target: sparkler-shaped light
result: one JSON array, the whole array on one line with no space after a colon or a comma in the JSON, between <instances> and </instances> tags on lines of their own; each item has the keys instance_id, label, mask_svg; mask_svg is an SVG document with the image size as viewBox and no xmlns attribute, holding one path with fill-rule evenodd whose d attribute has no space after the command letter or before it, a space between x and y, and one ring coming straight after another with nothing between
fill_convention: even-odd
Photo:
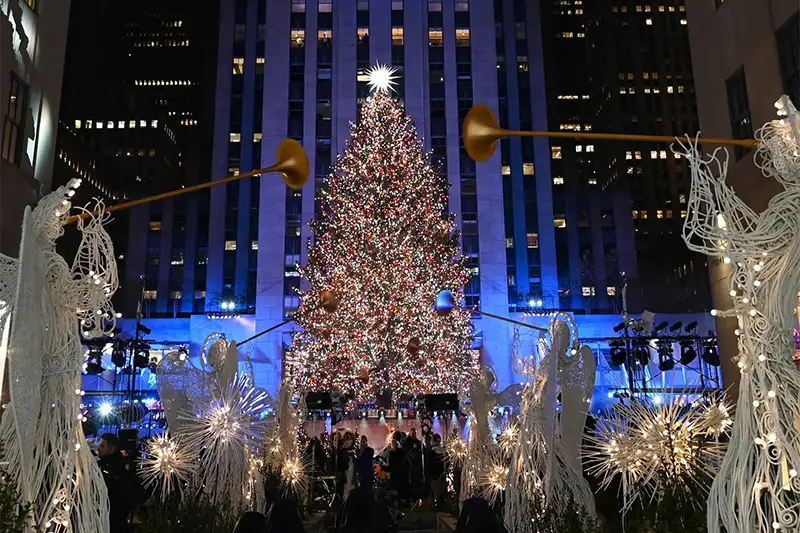
<instances>
[{"instance_id":1,"label":"sparkler-shaped light","mask_svg":"<svg viewBox=\"0 0 800 533\"><path fill-rule=\"evenodd\" d=\"M518 426L514 423L508 423L502 430L497 440L501 450L506 454L510 454L513 450L517 442L518 432Z\"/></svg>"},{"instance_id":2,"label":"sparkler-shaped light","mask_svg":"<svg viewBox=\"0 0 800 533\"><path fill-rule=\"evenodd\" d=\"M445 446L445 451L450 462L453 466L457 467L462 465L467 456L468 450L467 445L458 433L454 432L446 439Z\"/></svg>"},{"instance_id":3,"label":"sparkler-shaped light","mask_svg":"<svg viewBox=\"0 0 800 533\"><path fill-rule=\"evenodd\" d=\"M156 486L156 490L164 500L175 490L180 491L182 485L186 483L191 476L194 464L193 457L187 448L181 445L178 438L172 438L167 431L163 436L157 436L147 444L145 458L140 462L139 473L145 487Z\"/></svg>"},{"instance_id":4,"label":"sparkler-shaped light","mask_svg":"<svg viewBox=\"0 0 800 533\"><path fill-rule=\"evenodd\" d=\"M309 488L307 473L309 465L304 461L302 457L296 454L293 454L284 460L281 466L281 485L286 495L294 495L300 502L307 496Z\"/></svg>"},{"instance_id":5,"label":"sparkler-shaped light","mask_svg":"<svg viewBox=\"0 0 800 533\"><path fill-rule=\"evenodd\" d=\"M492 506L505 490L508 482L509 468L504 457L500 454L493 454L486 468L486 471L481 482L481 494Z\"/></svg>"}]
</instances>

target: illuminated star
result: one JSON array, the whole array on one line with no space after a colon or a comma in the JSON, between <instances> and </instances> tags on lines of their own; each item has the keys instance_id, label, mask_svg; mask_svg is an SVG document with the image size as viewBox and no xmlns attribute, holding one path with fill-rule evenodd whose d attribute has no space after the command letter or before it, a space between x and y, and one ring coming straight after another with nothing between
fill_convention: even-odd
<instances>
[{"instance_id":1,"label":"illuminated star","mask_svg":"<svg viewBox=\"0 0 800 533\"><path fill-rule=\"evenodd\" d=\"M389 93L390 91L394 91L395 80L398 77L394 75L397 71L397 70L388 66L378 63L367 71L368 77L368 85L371 91L371 92L384 93Z\"/></svg>"}]
</instances>

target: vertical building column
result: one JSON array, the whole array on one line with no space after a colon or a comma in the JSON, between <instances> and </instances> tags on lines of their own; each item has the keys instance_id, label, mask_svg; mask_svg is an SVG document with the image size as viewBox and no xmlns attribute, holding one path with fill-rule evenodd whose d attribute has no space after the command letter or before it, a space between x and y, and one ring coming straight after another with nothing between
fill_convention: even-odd
<instances>
[{"instance_id":1,"label":"vertical building column","mask_svg":"<svg viewBox=\"0 0 800 533\"><path fill-rule=\"evenodd\" d=\"M149 230L150 204L145 204L130 209L128 216L128 237L125 258L125 280L122 284L125 309L132 313L136 312L141 289L140 276L144 274L147 254L147 243Z\"/></svg>"},{"instance_id":2,"label":"vertical building column","mask_svg":"<svg viewBox=\"0 0 800 533\"><path fill-rule=\"evenodd\" d=\"M603 235L604 231L602 212L603 203L603 199L600 193L595 186L589 194L589 208L592 254L595 264L590 266L594 269L595 289L595 295L594 299L602 309L608 308L609 301L607 291L608 284L607 277Z\"/></svg>"},{"instance_id":3,"label":"vertical building column","mask_svg":"<svg viewBox=\"0 0 800 533\"><path fill-rule=\"evenodd\" d=\"M245 54L242 111L242 120L240 166L240 172L244 173L253 170L254 130L253 118L255 114L254 106L255 92L257 25L252 22L257 20L257 0L247 0L247 20L251 22L246 25L245 42ZM250 239L251 194L252 188L250 178L244 178L238 188L238 197L237 244L234 288L236 297L246 299L251 246ZM266 159L266 164L272 164L272 159ZM270 179L269 175L263 179Z\"/></svg>"},{"instance_id":4,"label":"vertical building column","mask_svg":"<svg viewBox=\"0 0 800 533\"><path fill-rule=\"evenodd\" d=\"M346 142L350 136L350 123L357 120L357 88L356 47L357 43L356 0L340 0L334 5L333 46L334 50L333 87L332 95L334 104L332 108L333 117L332 141L333 161L343 150Z\"/></svg>"},{"instance_id":5,"label":"vertical building column","mask_svg":"<svg viewBox=\"0 0 800 533\"><path fill-rule=\"evenodd\" d=\"M445 89L446 154L446 168L441 170L446 172L450 185L449 194L449 211L455 214L457 228L462 231L461 173L460 166L460 145L457 84L457 68L454 8L454 0L444 0L442 8L443 12L443 35L444 57ZM430 72L429 65L424 65L423 70ZM428 35L423 35L426 46L428 42Z\"/></svg>"},{"instance_id":6,"label":"vertical building column","mask_svg":"<svg viewBox=\"0 0 800 533\"><path fill-rule=\"evenodd\" d=\"M372 66L377 62L387 65L391 65L391 53L392 33L391 14L392 2L389 0L371 0L369 13L370 17L370 62Z\"/></svg>"},{"instance_id":7,"label":"vertical building column","mask_svg":"<svg viewBox=\"0 0 800 533\"><path fill-rule=\"evenodd\" d=\"M286 211L285 207L286 185L277 175L267 175L260 180L260 204L258 228L258 238L259 242L256 299L256 333L283 321L283 308ZM265 66L263 112L262 164L268 164L274 160L278 145L286 138L288 115L288 90L289 86L288 65L290 38L289 25L291 2L269 2L267 6L267 20L272 22L265 38ZM255 361L259 366L256 379L259 385L274 394L278 389L282 375L283 350L281 341L284 328L263 336L254 341Z\"/></svg>"},{"instance_id":8,"label":"vertical building column","mask_svg":"<svg viewBox=\"0 0 800 533\"><path fill-rule=\"evenodd\" d=\"M189 313L193 312L194 306L194 288L197 257L199 202L198 193L193 193L187 199L187 210L185 240L183 276L182 289L181 312L185 313Z\"/></svg>"},{"instance_id":9,"label":"vertical building column","mask_svg":"<svg viewBox=\"0 0 800 533\"><path fill-rule=\"evenodd\" d=\"M310 177L303 189L302 206L301 245L301 264L307 264L309 241L312 236L308 223L314 218L316 187L315 171L316 167L316 132L317 110L317 55L318 13L314 2L307 2L306 25L305 67L304 112L303 144L309 159Z\"/></svg>"},{"instance_id":10,"label":"vertical building column","mask_svg":"<svg viewBox=\"0 0 800 533\"><path fill-rule=\"evenodd\" d=\"M620 187L614 193L614 215L618 262L620 270L625 273L628 280L628 308L633 312L637 312L640 304L638 294L638 264L635 240L635 230L631 214L632 212L630 196L630 192L627 187Z\"/></svg>"},{"instance_id":11,"label":"vertical building column","mask_svg":"<svg viewBox=\"0 0 800 533\"><path fill-rule=\"evenodd\" d=\"M213 146L211 170L211 179L216 180L227 176L228 162L228 150L230 139L230 121L232 65L234 32L235 2L222 1L220 5L216 92L217 96L215 104ZM225 232L226 200L226 186L210 188L210 214L206 292L206 309L211 310L213 298L222 294L223 282L223 263Z\"/></svg>"},{"instance_id":12,"label":"vertical building column","mask_svg":"<svg viewBox=\"0 0 800 533\"><path fill-rule=\"evenodd\" d=\"M479 260L481 287L481 308L488 312L502 316L508 316L507 274L503 209L502 182L499 151L488 161L476 164L478 204L479 244L480 255ZM494 26L486 22L493 20L493 6L491 2L475 2L470 4L472 66L473 70L473 101L486 103L498 114L498 99ZM483 356L496 372L501 390L513 381L512 361L510 355L510 333L506 323L484 317L480 325L484 332L484 343Z\"/></svg>"},{"instance_id":13,"label":"vertical building column","mask_svg":"<svg viewBox=\"0 0 800 533\"><path fill-rule=\"evenodd\" d=\"M428 46L427 23L427 3L416 2L406 2L404 6L404 42L405 66L418 64L419 68L406 68L404 72L405 88L405 105L406 111L413 119L419 136L424 138L426 150L430 150L430 144L427 118L429 114L428 97L428 81L427 76L429 75L427 50ZM453 195L451 191L451 212Z\"/></svg>"},{"instance_id":14,"label":"vertical building column","mask_svg":"<svg viewBox=\"0 0 800 533\"><path fill-rule=\"evenodd\" d=\"M166 313L170 311L168 308L168 302L170 298L170 287L169 283L171 260L174 206L174 202L172 198L161 201L161 212L162 216L160 237L160 254L158 271L156 313Z\"/></svg>"},{"instance_id":15,"label":"vertical building column","mask_svg":"<svg viewBox=\"0 0 800 533\"><path fill-rule=\"evenodd\" d=\"M540 261L543 299L558 303L558 278L554 224L553 223L553 203L550 144L548 138L534 138L535 171ZM526 26L528 34L528 54L531 91L532 129L539 131L548 131L547 100L545 84L545 65L540 18L541 8L539 0L528 0Z\"/></svg>"}]
</instances>

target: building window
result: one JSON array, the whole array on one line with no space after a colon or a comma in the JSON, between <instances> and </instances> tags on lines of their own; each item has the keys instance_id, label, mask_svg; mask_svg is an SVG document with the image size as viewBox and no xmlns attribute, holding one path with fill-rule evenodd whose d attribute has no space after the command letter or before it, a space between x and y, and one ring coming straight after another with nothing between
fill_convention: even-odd
<instances>
[{"instance_id":1,"label":"building window","mask_svg":"<svg viewBox=\"0 0 800 533\"><path fill-rule=\"evenodd\" d=\"M230 142L241 142L241 133L230 133Z\"/></svg>"},{"instance_id":2,"label":"building window","mask_svg":"<svg viewBox=\"0 0 800 533\"><path fill-rule=\"evenodd\" d=\"M263 137L263 134L261 133L254 133L254 142L261 142Z\"/></svg>"},{"instance_id":3,"label":"building window","mask_svg":"<svg viewBox=\"0 0 800 533\"><path fill-rule=\"evenodd\" d=\"M522 168L523 166L523 175L534 175L535 171L535 168L534 163L523 163Z\"/></svg>"},{"instance_id":4,"label":"building window","mask_svg":"<svg viewBox=\"0 0 800 533\"><path fill-rule=\"evenodd\" d=\"M80 129L82 125L81 121L79 120L75 120L74 125L75 129Z\"/></svg>"},{"instance_id":5,"label":"building window","mask_svg":"<svg viewBox=\"0 0 800 533\"><path fill-rule=\"evenodd\" d=\"M607 295L610 296L615 296L616 294L616 287L612 286L608 286L607 289Z\"/></svg>"},{"instance_id":6,"label":"building window","mask_svg":"<svg viewBox=\"0 0 800 533\"><path fill-rule=\"evenodd\" d=\"M509 249L514 247L514 242L513 238L506 238L506 248Z\"/></svg>"},{"instance_id":7,"label":"building window","mask_svg":"<svg viewBox=\"0 0 800 533\"><path fill-rule=\"evenodd\" d=\"M582 296L587 297L596 295L595 294L595 288L590 286L583 286L582 289Z\"/></svg>"},{"instance_id":8,"label":"building window","mask_svg":"<svg viewBox=\"0 0 800 533\"><path fill-rule=\"evenodd\" d=\"M236 57L238 58L233 58L233 62L232 73L235 75L239 75L243 74L244 66L244 58L240 57Z\"/></svg>"},{"instance_id":9,"label":"building window","mask_svg":"<svg viewBox=\"0 0 800 533\"><path fill-rule=\"evenodd\" d=\"M257 240L253 240L252 242L251 240L251 250L258 250L258 242Z\"/></svg>"},{"instance_id":10,"label":"building window","mask_svg":"<svg viewBox=\"0 0 800 533\"><path fill-rule=\"evenodd\" d=\"M306 11L306 1L304 0L292 0L292 12L297 12L301 13Z\"/></svg>"},{"instance_id":11,"label":"building window","mask_svg":"<svg viewBox=\"0 0 800 533\"><path fill-rule=\"evenodd\" d=\"M739 139L749 139L753 137L752 120L751 121L746 79L743 67L740 67L733 75L726 80L726 86L731 127L733 137ZM735 151L737 160L747 154L747 149L743 147L737 146Z\"/></svg>"},{"instance_id":12,"label":"building window","mask_svg":"<svg viewBox=\"0 0 800 533\"><path fill-rule=\"evenodd\" d=\"M661 211L660 209L656 211L656 215L657 219L662 219L664 218L664 214L662 209Z\"/></svg>"},{"instance_id":13,"label":"building window","mask_svg":"<svg viewBox=\"0 0 800 533\"><path fill-rule=\"evenodd\" d=\"M25 117L28 106L28 101L30 89L16 74L11 73L10 80L10 88L8 105L3 128L2 157L19 167L23 148Z\"/></svg>"},{"instance_id":14,"label":"building window","mask_svg":"<svg viewBox=\"0 0 800 533\"><path fill-rule=\"evenodd\" d=\"M157 291L155 290L148 290L144 291L144 299L149 300L156 300L157 298Z\"/></svg>"},{"instance_id":15,"label":"building window","mask_svg":"<svg viewBox=\"0 0 800 533\"><path fill-rule=\"evenodd\" d=\"M332 12L332 1L334 0L318 0L318 12L323 12L328 13Z\"/></svg>"},{"instance_id":16,"label":"building window","mask_svg":"<svg viewBox=\"0 0 800 533\"><path fill-rule=\"evenodd\" d=\"M503 165L502 167L501 165L501 174L504 176L510 176L511 174L511 167L507 165Z\"/></svg>"},{"instance_id":17,"label":"building window","mask_svg":"<svg viewBox=\"0 0 800 533\"><path fill-rule=\"evenodd\" d=\"M129 128L136 128L136 120L130 120L129 123Z\"/></svg>"},{"instance_id":18,"label":"building window","mask_svg":"<svg viewBox=\"0 0 800 533\"><path fill-rule=\"evenodd\" d=\"M586 145L585 150L587 152L594 152L594 145Z\"/></svg>"},{"instance_id":19,"label":"building window","mask_svg":"<svg viewBox=\"0 0 800 533\"><path fill-rule=\"evenodd\" d=\"M443 37L441 28L433 28L429 30L429 46L434 47L443 47Z\"/></svg>"},{"instance_id":20,"label":"building window","mask_svg":"<svg viewBox=\"0 0 800 533\"><path fill-rule=\"evenodd\" d=\"M551 146L551 155L552 159L562 159L562 155L561 148L560 146Z\"/></svg>"},{"instance_id":21,"label":"building window","mask_svg":"<svg viewBox=\"0 0 800 533\"><path fill-rule=\"evenodd\" d=\"M566 228L566 222L565 218L554 218L554 227L560 229Z\"/></svg>"},{"instance_id":22,"label":"building window","mask_svg":"<svg viewBox=\"0 0 800 533\"><path fill-rule=\"evenodd\" d=\"M150 231L161 231L162 227L162 222L160 221L153 221L149 222L149 227Z\"/></svg>"},{"instance_id":23,"label":"building window","mask_svg":"<svg viewBox=\"0 0 800 533\"><path fill-rule=\"evenodd\" d=\"M455 0L455 11L468 11L469 9L469 0Z\"/></svg>"},{"instance_id":24,"label":"building window","mask_svg":"<svg viewBox=\"0 0 800 533\"><path fill-rule=\"evenodd\" d=\"M553 179L553 184L556 185L563 185L564 183L564 178L561 176L554 176Z\"/></svg>"},{"instance_id":25,"label":"building window","mask_svg":"<svg viewBox=\"0 0 800 533\"><path fill-rule=\"evenodd\" d=\"M404 29L401 27L392 27L392 45L397 46L402 46L404 43Z\"/></svg>"},{"instance_id":26,"label":"building window","mask_svg":"<svg viewBox=\"0 0 800 533\"><path fill-rule=\"evenodd\" d=\"M204 290L197 290L195 291L194 292L194 299L204 299L206 296L206 291Z\"/></svg>"},{"instance_id":27,"label":"building window","mask_svg":"<svg viewBox=\"0 0 800 533\"><path fill-rule=\"evenodd\" d=\"M403 0L393 0L392 3L391 7L393 11L402 11L404 7L404 3Z\"/></svg>"},{"instance_id":28,"label":"building window","mask_svg":"<svg viewBox=\"0 0 800 533\"><path fill-rule=\"evenodd\" d=\"M182 291L178 291L180 290L176 291L171 291L170 296L170 298L174 300L178 300L182 299Z\"/></svg>"},{"instance_id":29,"label":"building window","mask_svg":"<svg viewBox=\"0 0 800 533\"><path fill-rule=\"evenodd\" d=\"M428 0L428 11L434 11L441 12L442 10L442 0Z\"/></svg>"},{"instance_id":30,"label":"building window","mask_svg":"<svg viewBox=\"0 0 800 533\"><path fill-rule=\"evenodd\" d=\"M778 46L779 59L783 80L784 92L791 97L795 103L800 102L800 12L798 12L786 23L779 29L776 35Z\"/></svg>"},{"instance_id":31,"label":"building window","mask_svg":"<svg viewBox=\"0 0 800 533\"><path fill-rule=\"evenodd\" d=\"M292 30L290 36L291 34L291 46L294 48L299 48L304 46L305 40L305 31L301 29L297 30Z\"/></svg>"},{"instance_id":32,"label":"building window","mask_svg":"<svg viewBox=\"0 0 800 533\"><path fill-rule=\"evenodd\" d=\"M460 29L456 29L456 46L463 47L470 47L470 30L465 28Z\"/></svg>"},{"instance_id":33,"label":"building window","mask_svg":"<svg viewBox=\"0 0 800 533\"><path fill-rule=\"evenodd\" d=\"M229 240L225 241L225 250L228 251L233 251L237 250L237 242L234 240Z\"/></svg>"},{"instance_id":34,"label":"building window","mask_svg":"<svg viewBox=\"0 0 800 533\"><path fill-rule=\"evenodd\" d=\"M534 248L538 248L539 246L539 240L538 233L528 233L527 236L527 248L531 249Z\"/></svg>"},{"instance_id":35,"label":"building window","mask_svg":"<svg viewBox=\"0 0 800 533\"><path fill-rule=\"evenodd\" d=\"M321 44L327 44L332 38L332 31L330 30L319 30L318 33L318 43Z\"/></svg>"}]
</instances>

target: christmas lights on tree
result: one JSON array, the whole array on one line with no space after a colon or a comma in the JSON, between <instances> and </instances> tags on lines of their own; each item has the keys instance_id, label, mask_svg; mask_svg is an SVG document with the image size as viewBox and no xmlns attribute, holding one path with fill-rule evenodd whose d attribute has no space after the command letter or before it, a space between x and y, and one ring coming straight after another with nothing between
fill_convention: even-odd
<instances>
[{"instance_id":1,"label":"christmas lights on tree","mask_svg":"<svg viewBox=\"0 0 800 533\"><path fill-rule=\"evenodd\" d=\"M460 306L447 315L438 315L431 305L442 290L452 290L459 305L463 302L462 288L471 276L459 251L459 240L453 218L444 216L448 197L448 182L431 168L410 117L405 114L400 103L384 91L386 73L376 68L382 77L376 92L363 103L360 122L353 128L345 153L339 157L319 196L322 214L311 224L316 239L301 273L311 285L301 293L301 304L294 319L303 330L295 335L292 349L295 360L292 371L296 391L339 390L352 393L359 399L368 399L387 389L396 394L441 393L463 389L477 368L468 348L473 335L469 311ZM331 313L318 304L330 291L339 303L335 313Z\"/></svg>"}]
</instances>

